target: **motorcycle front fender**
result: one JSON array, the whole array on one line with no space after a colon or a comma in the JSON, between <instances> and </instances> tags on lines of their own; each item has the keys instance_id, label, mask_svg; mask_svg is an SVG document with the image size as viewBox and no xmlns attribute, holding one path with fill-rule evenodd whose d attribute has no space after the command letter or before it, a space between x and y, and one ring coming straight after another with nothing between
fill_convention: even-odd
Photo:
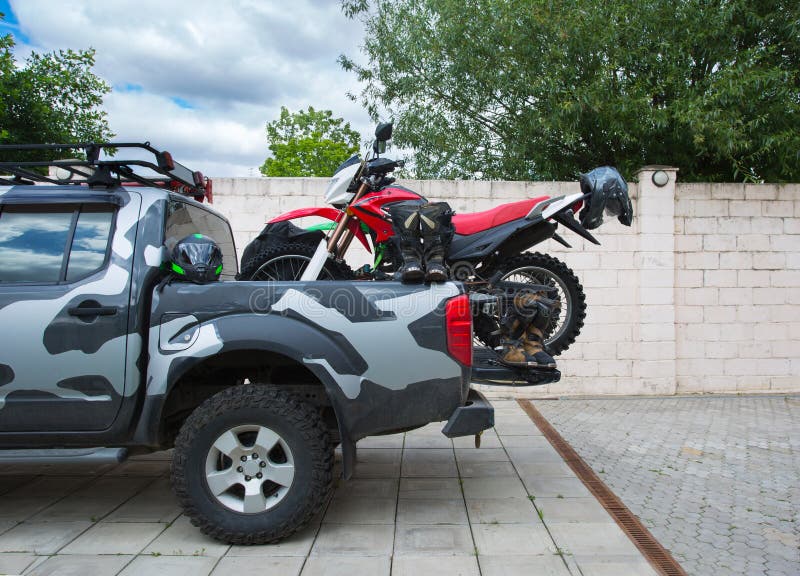
<instances>
[{"instance_id":1,"label":"motorcycle front fender","mask_svg":"<svg viewBox=\"0 0 800 576\"><path fill-rule=\"evenodd\" d=\"M324 218L338 223L344 213L337 209L326 207L311 207L309 208L302 208L290 211L280 215L267 222L269 224L306 217L314 216ZM369 253L373 252L371 248L365 234L361 229L358 222L350 219L347 224L348 229L352 232Z\"/></svg>"}]
</instances>

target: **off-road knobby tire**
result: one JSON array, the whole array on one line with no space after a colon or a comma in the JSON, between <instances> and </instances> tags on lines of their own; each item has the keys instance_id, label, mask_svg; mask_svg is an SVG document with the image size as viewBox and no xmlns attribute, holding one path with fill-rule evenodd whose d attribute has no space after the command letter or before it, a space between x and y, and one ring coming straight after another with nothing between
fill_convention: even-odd
<instances>
[{"instance_id":1,"label":"off-road knobby tire","mask_svg":"<svg viewBox=\"0 0 800 576\"><path fill-rule=\"evenodd\" d=\"M261 384L248 384L229 388L208 399L195 410L184 423L175 443L171 476L173 487L181 506L193 525L209 536L226 543L247 545L271 543L289 536L307 524L327 503L332 493L334 454L332 443L318 412L300 399L279 388ZM206 483L205 462L209 449L222 432L243 424L260 424L274 430L288 443L294 458L295 476L287 495L272 508L258 514L244 514L228 509L211 494Z\"/></svg>"},{"instance_id":2,"label":"off-road knobby tire","mask_svg":"<svg viewBox=\"0 0 800 576\"><path fill-rule=\"evenodd\" d=\"M315 253L317 246L305 243L291 242L278 242L260 251L246 261L242 262L239 278L243 280L251 280L262 265L273 259L283 256L300 255L310 259ZM331 280L348 280L353 278L353 273L347 264L340 260L335 260L328 258L323 268L330 276ZM280 280L292 280L290 277Z\"/></svg>"},{"instance_id":3,"label":"off-road knobby tire","mask_svg":"<svg viewBox=\"0 0 800 576\"><path fill-rule=\"evenodd\" d=\"M584 324L586 313L586 306L585 295L581 284L574 272L565 264L559 260L546 254L525 252L505 261L485 276L490 277L500 271L504 272L502 278L516 269L527 267L534 267L544 269L561 280L566 290L571 306L566 311L562 306L561 315L568 314L564 321L565 327L563 333L553 340L547 343L545 347L548 353L554 356L559 354L568 349L570 345L574 343ZM546 341L548 335L544 334Z\"/></svg>"}]
</instances>

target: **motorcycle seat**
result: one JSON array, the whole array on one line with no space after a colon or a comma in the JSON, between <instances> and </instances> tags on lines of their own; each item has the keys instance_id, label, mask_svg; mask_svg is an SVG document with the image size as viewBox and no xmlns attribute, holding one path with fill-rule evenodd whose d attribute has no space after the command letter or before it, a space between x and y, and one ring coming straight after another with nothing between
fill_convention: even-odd
<instances>
[{"instance_id":1,"label":"motorcycle seat","mask_svg":"<svg viewBox=\"0 0 800 576\"><path fill-rule=\"evenodd\" d=\"M550 197L546 196L504 204L488 210L474 213L453 215L452 222L456 233L460 235L470 235L525 217L536 204Z\"/></svg>"}]
</instances>

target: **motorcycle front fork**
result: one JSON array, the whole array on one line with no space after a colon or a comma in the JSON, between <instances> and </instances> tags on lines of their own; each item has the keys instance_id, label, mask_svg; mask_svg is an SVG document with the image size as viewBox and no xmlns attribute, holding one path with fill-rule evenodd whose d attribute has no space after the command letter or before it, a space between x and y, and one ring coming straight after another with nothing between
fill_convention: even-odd
<instances>
[{"instance_id":1,"label":"motorcycle front fork","mask_svg":"<svg viewBox=\"0 0 800 576\"><path fill-rule=\"evenodd\" d=\"M308 265L301 276L300 281L310 281L317 280L326 262L329 257L335 257L342 258L347 251L353 239L354 235L350 230L345 227L347 222L344 220L335 227L330 238L325 238L321 239ZM337 230L344 230L337 234Z\"/></svg>"}]
</instances>

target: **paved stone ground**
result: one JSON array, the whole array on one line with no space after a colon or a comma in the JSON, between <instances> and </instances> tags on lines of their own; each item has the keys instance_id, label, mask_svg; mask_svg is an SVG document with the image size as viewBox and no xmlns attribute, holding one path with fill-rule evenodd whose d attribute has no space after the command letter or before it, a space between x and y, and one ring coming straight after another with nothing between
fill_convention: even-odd
<instances>
[{"instance_id":1,"label":"paved stone ground","mask_svg":"<svg viewBox=\"0 0 800 576\"><path fill-rule=\"evenodd\" d=\"M540 411L644 523L664 546L669 549L690 575L767 574L771 576L800 574L800 397L760 396L756 397L696 397L672 398L574 399L534 402Z\"/></svg>"},{"instance_id":2,"label":"paved stone ground","mask_svg":"<svg viewBox=\"0 0 800 576\"><path fill-rule=\"evenodd\" d=\"M633 545L573 474L514 401L496 401L497 428L485 434L481 450L474 449L472 437L450 441L440 434L441 423L406 434L367 439L359 444L357 478L340 483L325 513L302 532L278 545L246 547L222 545L201 535L179 511L168 485L168 454L157 454L91 470L74 466L0 468L0 574L108 576L298 575L397 576L448 575L481 576L544 575L556 576L649 575L655 574Z\"/></svg>"}]
</instances>

